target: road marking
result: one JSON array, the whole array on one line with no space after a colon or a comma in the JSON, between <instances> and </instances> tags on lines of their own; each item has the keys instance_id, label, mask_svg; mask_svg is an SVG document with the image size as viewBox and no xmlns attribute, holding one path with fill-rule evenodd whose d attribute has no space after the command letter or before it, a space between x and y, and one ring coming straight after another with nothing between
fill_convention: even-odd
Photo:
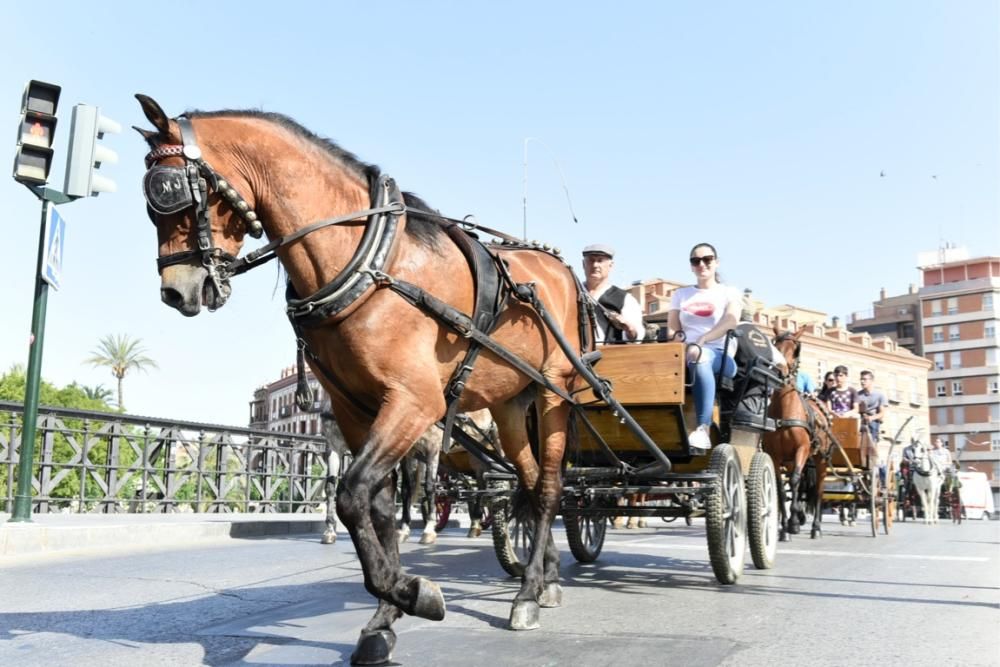
<instances>
[{"instance_id":1,"label":"road marking","mask_svg":"<svg viewBox=\"0 0 1000 667\"><path fill-rule=\"evenodd\" d=\"M970 562L988 562L992 559L985 557L947 556L916 554L886 554L866 552L832 551L785 549L779 547L778 554L783 555L827 556L838 557L850 557L886 559L921 560ZM684 544L660 544L650 543L646 540L616 541L605 540L604 545L621 548L641 545L641 547L662 550L707 550L706 545Z\"/></svg>"}]
</instances>

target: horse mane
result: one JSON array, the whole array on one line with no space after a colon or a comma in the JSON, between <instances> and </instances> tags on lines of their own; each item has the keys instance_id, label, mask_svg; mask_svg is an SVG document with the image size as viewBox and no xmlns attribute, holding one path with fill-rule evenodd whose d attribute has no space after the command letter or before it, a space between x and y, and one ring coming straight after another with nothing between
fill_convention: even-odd
<instances>
[{"instance_id":1,"label":"horse mane","mask_svg":"<svg viewBox=\"0 0 1000 667\"><path fill-rule=\"evenodd\" d=\"M190 118L206 118L237 117L261 119L284 129L304 141L320 147L336 161L370 184L382 174L380 168L376 165L365 162L349 151L344 149L331 139L319 136L290 117L280 113L249 109L239 110L225 109L213 111L189 110L184 114ZM439 242L443 237L441 216L417 195L404 191L403 195L406 206L419 210L424 214L407 215L406 233L415 239L435 249L439 249Z\"/></svg>"}]
</instances>

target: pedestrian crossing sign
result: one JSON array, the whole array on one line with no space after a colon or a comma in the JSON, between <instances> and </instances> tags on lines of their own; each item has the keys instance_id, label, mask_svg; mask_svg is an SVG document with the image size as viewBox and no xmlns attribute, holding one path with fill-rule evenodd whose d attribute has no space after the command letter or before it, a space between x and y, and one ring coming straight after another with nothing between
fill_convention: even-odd
<instances>
[{"instance_id":1,"label":"pedestrian crossing sign","mask_svg":"<svg viewBox=\"0 0 1000 667\"><path fill-rule=\"evenodd\" d=\"M42 256L41 277L56 290L60 289L61 283L66 226L65 221L61 216L54 205L50 204L47 209L45 236L45 248Z\"/></svg>"}]
</instances>

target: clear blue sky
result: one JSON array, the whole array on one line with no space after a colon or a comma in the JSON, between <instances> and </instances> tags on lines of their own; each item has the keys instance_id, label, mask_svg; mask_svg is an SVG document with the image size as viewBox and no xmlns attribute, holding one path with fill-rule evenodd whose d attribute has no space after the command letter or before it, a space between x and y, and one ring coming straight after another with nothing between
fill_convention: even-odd
<instances>
[{"instance_id":1,"label":"clear blue sky","mask_svg":"<svg viewBox=\"0 0 1000 667\"><path fill-rule=\"evenodd\" d=\"M947 241L968 246L973 255L1000 254L1000 132L1000 17L996 1L802 2L448 3L182 2L169 4L52 2L33 10L6 2L0 10L0 128L8 127L10 161L24 82L33 78L63 85L53 186L61 188L71 106L85 101L126 126L147 124L132 94L149 93L173 116L187 109L252 108L283 112L396 177L400 184L452 217L474 212L482 223L521 234L524 141L529 136L527 236L560 246L573 260L589 242L610 242L618 248L617 282L656 277L687 280L687 250L704 239L718 246L725 279L772 305L791 303L840 315L870 307L881 286L896 294L917 280L916 254ZM218 313L187 319L159 303L155 237L141 200L144 142L131 130L109 139L122 161L107 169L120 191L61 207L69 223L63 290L50 295L43 375L52 382L114 385L108 372L81 364L102 334L121 333L142 338L161 370L127 378L125 402L129 412L241 425L253 390L294 360L294 348L275 268L260 269L236 280L232 301ZM0 369L26 360L40 205L24 188L5 176L0 182L5 221L0 280ZM573 224L552 155L558 156L579 222Z\"/></svg>"}]
</instances>

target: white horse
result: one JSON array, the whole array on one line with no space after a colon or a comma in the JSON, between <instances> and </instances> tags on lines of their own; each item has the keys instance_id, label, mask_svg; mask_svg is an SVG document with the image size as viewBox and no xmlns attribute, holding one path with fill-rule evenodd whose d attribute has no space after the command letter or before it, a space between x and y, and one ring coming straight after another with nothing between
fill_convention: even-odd
<instances>
[{"instance_id":1,"label":"white horse","mask_svg":"<svg viewBox=\"0 0 1000 667\"><path fill-rule=\"evenodd\" d=\"M924 523L938 523L940 493L944 477L944 472L932 456L927 445L921 441L913 440L914 457L912 483L919 496L924 516Z\"/></svg>"},{"instance_id":2,"label":"white horse","mask_svg":"<svg viewBox=\"0 0 1000 667\"><path fill-rule=\"evenodd\" d=\"M399 542L407 541L410 536L410 505L417 491L423 489L420 504L424 525L420 541L423 545L434 544L437 538L435 512L435 497L443 431L435 424L430 427L415 442L411 449L399 464L403 478L401 493L403 512L398 531ZM456 423L469 435L476 439L494 447L499 451L499 442L496 426L488 409L483 409L459 415ZM471 522L468 537L478 537L481 533L481 506L473 507L470 501L470 512ZM470 457L479 488L485 488L479 462L474 457Z\"/></svg>"},{"instance_id":3,"label":"white horse","mask_svg":"<svg viewBox=\"0 0 1000 667\"><path fill-rule=\"evenodd\" d=\"M331 412L328 402L324 404L321 419L322 434L326 441L326 452L327 474L324 485L324 490L326 502L326 527L321 539L321 544L333 544L337 539L336 524L336 491L344 455L349 452L344 437Z\"/></svg>"}]
</instances>

